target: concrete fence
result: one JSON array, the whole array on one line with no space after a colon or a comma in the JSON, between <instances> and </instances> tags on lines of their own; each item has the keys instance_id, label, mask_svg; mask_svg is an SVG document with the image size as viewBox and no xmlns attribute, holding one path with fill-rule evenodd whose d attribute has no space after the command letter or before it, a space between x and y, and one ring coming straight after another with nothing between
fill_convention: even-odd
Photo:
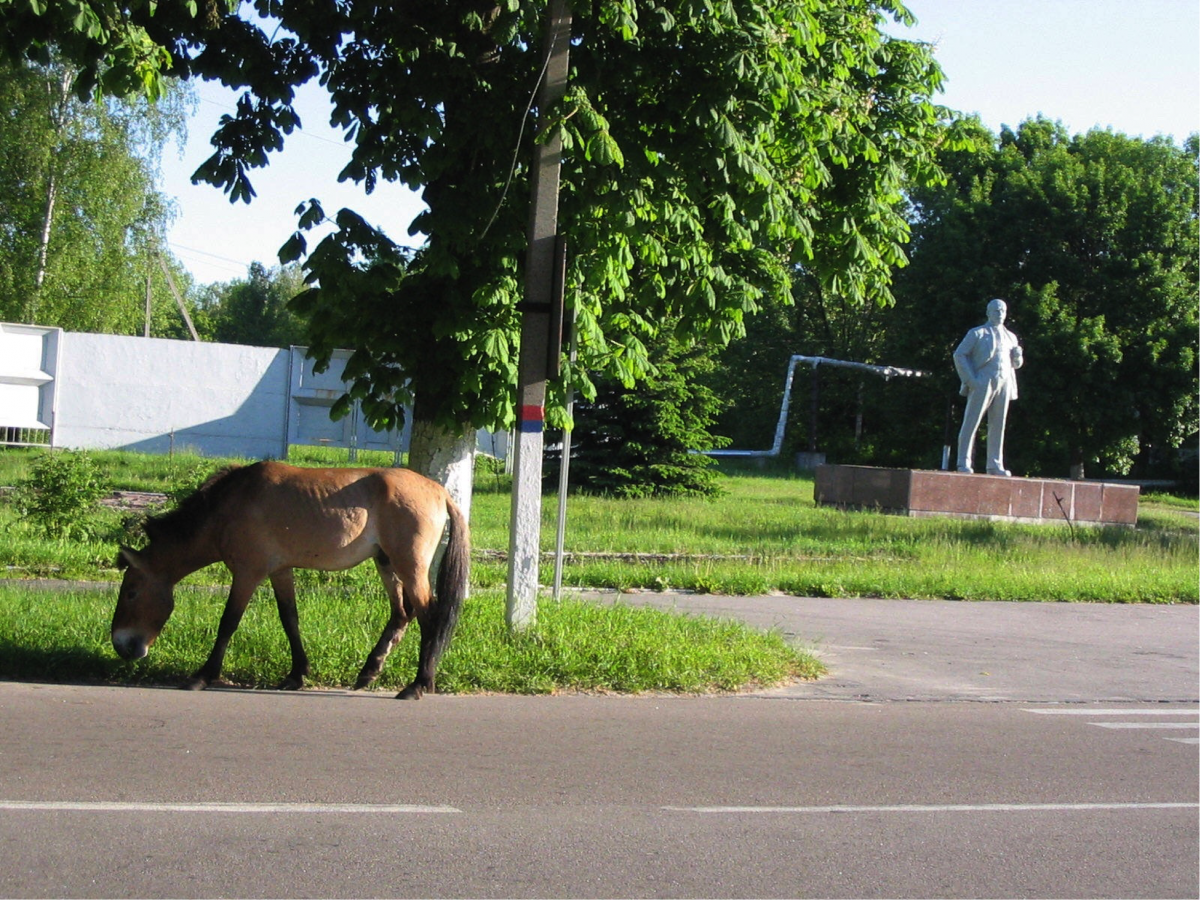
<instances>
[{"instance_id":1,"label":"concrete fence","mask_svg":"<svg viewBox=\"0 0 1200 900\"><path fill-rule=\"evenodd\" d=\"M286 458L289 445L322 445L345 448L353 455L358 450L408 451L409 427L400 432L377 432L366 424L356 404L348 416L334 423L329 416L330 407L347 388L341 377L351 351L337 351L327 371L316 375L303 347L280 349L150 338L65 332L61 329L0 323L0 445L41 445L74 449L129 449L152 453L187 451L204 455L252 458ZM478 448L499 458L507 455L507 435L480 431Z\"/></svg>"}]
</instances>

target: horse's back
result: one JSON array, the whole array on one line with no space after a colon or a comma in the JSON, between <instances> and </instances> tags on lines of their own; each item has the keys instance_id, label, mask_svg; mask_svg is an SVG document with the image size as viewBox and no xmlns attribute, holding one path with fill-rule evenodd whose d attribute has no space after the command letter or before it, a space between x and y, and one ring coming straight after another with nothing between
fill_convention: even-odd
<instances>
[{"instance_id":1,"label":"horse's back","mask_svg":"<svg viewBox=\"0 0 1200 900\"><path fill-rule=\"evenodd\" d=\"M345 569L377 554L381 548L386 552L418 552L438 539L445 524L448 497L442 486L412 470L393 468L306 468L266 460L249 467L242 490L226 499L224 540L230 555L253 556L257 564L270 569L285 566L322 569Z\"/></svg>"}]
</instances>

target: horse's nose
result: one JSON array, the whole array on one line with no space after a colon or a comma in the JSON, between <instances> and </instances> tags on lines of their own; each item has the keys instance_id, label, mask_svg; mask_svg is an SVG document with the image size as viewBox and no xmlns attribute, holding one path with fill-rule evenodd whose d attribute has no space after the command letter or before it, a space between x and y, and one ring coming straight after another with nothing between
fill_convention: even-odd
<instances>
[{"instance_id":1,"label":"horse's nose","mask_svg":"<svg viewBox=\"0 0 1200 900\"><path fill-rule=\"evenodd\" d=\"M117 629L112 634L112 643L119 656L126 660L135 660L146 656L148 652L148 644L142 635L134 631L126 629Z\"/></svg>"}]
</instances>

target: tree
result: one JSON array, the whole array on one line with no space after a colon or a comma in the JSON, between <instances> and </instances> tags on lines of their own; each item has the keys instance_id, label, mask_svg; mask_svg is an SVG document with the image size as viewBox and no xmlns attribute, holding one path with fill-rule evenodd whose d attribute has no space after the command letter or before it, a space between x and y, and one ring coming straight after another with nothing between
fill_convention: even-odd
<instances>
[{"instance_id":1,"label":"tree","mask_svg":"<svg viewBox=\"0 0 1200 900\"><path fill-rule=\"evenodd\" d=\"M800 262L827 288L853 301L885 294L908 229L899 208L903 183L933 179L943 112L927 100L942 78L927 47L883 35L884 17L911 18L897 0L736 0L642 4L629 0L601 0L575 9L569 90L554 109L531 108L540 72L544 3L518 0L448 0L418 5L377 0L263 1L246 18L220 17L220 28L173 7L132 4L131 19L170 54L175 74L218 79L247 89L234 115L226 117L214 138L216 153L196 174L246 201L254 195L249 170L264 164L298 122L292 103L295 86L317 77L333 99L333 123L344 128L354 147L342 176L374 189L382 179L421 190L429 209L411 226L429 240L411 260L389 238L347 209L334 215L338 230L313 249L306 262L312 287L298 307L312 320L312 346L320 359L340 345L358 347L347 368L353 394L376 427L396 425L404 403L414 401L414 456L419 444L469 446L472 427L511 425L529 162L536 118L542 134L556 128L565 139L560 226L572 249L567 288L578 320L580 364L569 372L585 397L595 396L588 372L608 373L627 383L652 372L646 348L662 322L680 320L688 338L728 341L768 297L789 297L792 267ZM300 259L308 249L302 232L325 216L316 200L303 206L300 230L284 249L286 259Z\"/></svg>"},{"instance_id":2,"label":"tree","mask_svg":"<svg viewBox=\"0 0 1200 900\"><path fill-rule=\"evenodd\" d=\"M160 40L147 32L146 21L159 10L156 0L0 0L0 55L11 61L23 61L45 66L57 57L68 59L78 72L72 83L73 93L82 101L104 93L116 96L143 95L155 101L168 90L167 72L172 66L171 56ZM165 4L160 20L172 16L200 27L216 28L222 12L235 11L238 0L185 0L181 3Z\"/></svg>"},{"instance_id":3,"label":"tree","mask_svg":"<svg viewBox=\"0 0 1200 900\"><path fill-rule=\"evenodd\" d=\"M713 391L698 379L713 369L713 361L703 345L677 343L669 332L656 338L649 348L656 372L631 390L613 376L596 376L596 399L576 405L573 418L570 482L573 489L622 497L671 496L712 496L719 492L713 459L695 452L713 449L728 443L708 433L722 404ZM557 484L562 449L551 449L547 454L550 464L546 481Z\"/></svg>"},{"instance_id":4,"label":"tree","mask_svg":"<svg viewBox=\"0 0 1200 900\"><path fill-rule=\"evenodd\" d=\"M803 259L819 278L857 298L886 284L887 263L896 260L904 223L893 208L904 173L924 175L936 133L936 112L924 100L937 76L928 56L912 45L882 39L877 9L839 4L746 3L720 7L677 4L640 14L633 4L606 3L576 11L570 88L561 109L538 111L542 123L562 129L566 150L559 224L572 250L567 283L578 324L580 365L570 373L585 398L595 398L588 372L605 373L628 384L653 372L646 348L662 321L681 320L687 337L723 341L737 334L767 296L788 296L790 263ZM541 68L538 6L485 6L483 17L463 13L464 5L414 22L397 7L394 18L361 22L357 10L339 31L356 35L359 48L387 43L387 56L361 49L340 60L322 59L339 118L358 127L356 152L345 173L370 185L378 173L421 188L429 209L412 227L429 234L429 243L405 266L394 244L351 213L338 214L339 231L315 249L307 264L318 286L303 302L317 329L312 345L325 354L338 343L359 347L348 371L360 395L393 405L411 390L417 427L427 420L444 435L512 424L530 131L521 115ZM386 110L365 106L366 84L396 97ZM387 424L399 410L375 406L376 423ZM205 175L223 178L217 157ZM322 214L315 204L305 210L310 221Z\"/></svg>"},{"instance_id":5,"label":"tree","mask_svg":"<svg viewBox=\"0 0 1200 900\"><path fill-rule=\"evenodd\" d=\"M303 276L297 266L267 268L256 261L249 268L247 278L209 286L203 305L208 337L220 342L284 348L305 342L304 322L288 307L289 301L304 289Z\"/></svg>"},{"instance_id":6,"label":"tree","mask_svg":"<svg viewBox=\"0 0 1200 900\"><path fill-rule=\"evenodd\" d=\"M151 286L155 332L166 333L181 319L162 272L161 254L170 213L167 200L153 187L159 154L169 134L182 134L188 94L176 83L156 105L141 99L80 100L73 91L79 73L68 64L54 60L47 65L25 64L0 67L0 114L21 127L4 129L0 144L0 318L84 331L138 333L144 329L147 278ZM184 283L183 271L169 258L177 282Z\"/></svg>"},{"instance_id":7,"label":"tree","mask_svg":"<svg viewBox=\"0 0 1200 900\"><path fill-rule=\"evenodd\" d=\"M958 338L980 320L991 296L1009 300L1011 325L1024 343L1026 364L1020 372L1021 397L1009 420L1008 457L1023 471L1082 475L1086 467L1116 474L1126 474L1137 459L1148 463L1153 448L1175 448L1197 428L1197 261L1200 251L1197 218L1197 140L1194 135L1182 149L1163 137L1144 140L1099 130L1070 138L1060 125L1038 117L990 138L984 151L973 155L947 153L942 160L949 184L914 190L917 214L912 266L898 278L896 317L888 332L890 343L915 349L924 367L939 373L947 396L958 390L948 359Z\"/></svg>"}]
</instances>

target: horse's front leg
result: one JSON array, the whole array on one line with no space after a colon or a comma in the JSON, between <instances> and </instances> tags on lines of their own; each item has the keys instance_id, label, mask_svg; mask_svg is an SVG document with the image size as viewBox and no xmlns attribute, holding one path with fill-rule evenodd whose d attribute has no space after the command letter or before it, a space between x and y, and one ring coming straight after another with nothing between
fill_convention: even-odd
<instances>
[{"instance_id":1,"label":"horse's front leg","mask_svg":"<svg viewBox=\"0 0 1200 900\"><path fill-rule=\"evenodd\" d=\"M292 664L291 670L279 686L281 690L299 690L303 685L304 678L309 675L309 662L302 643L299 626L298 610L296 603L293 570L289 568L271 574L270 579L275 596L282 625L288 640L291 652Z\"/></svg>"},{"instance_id":2,"label":"horse's front leg","mask_svg":"<svg viewBox=\"0 0 1200 900\"><path fill-rule=\"evenodd\" d=\"M239 624L254 590L262 579L240 578L234 575L229 596L219 624L215 643L206 662L183 686L190 690L203 690L219 678L220 673L229 641Z\"/></svg>"}]
</instances>

